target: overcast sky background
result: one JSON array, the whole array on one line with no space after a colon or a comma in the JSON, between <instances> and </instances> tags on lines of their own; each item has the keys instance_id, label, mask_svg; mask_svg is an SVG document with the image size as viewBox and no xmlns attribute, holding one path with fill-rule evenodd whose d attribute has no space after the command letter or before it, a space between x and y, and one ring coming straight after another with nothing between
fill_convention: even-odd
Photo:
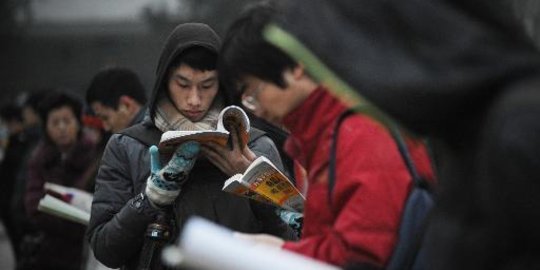
<instances>
[{"instance_id":1,"label":"overcast sky background","mask_svg":"<svg viewBox=\"0 0 540 270\"><path fill-rule=\"evenodd\" d=\"M89 21L137 21L141 20L141 12L143 8L148 6L153 9L159 9L174 13L178 11L179 1L175 0L31 0L31 9L35 20L43 22L66 22Z\"/></svg>"}]
</instances>

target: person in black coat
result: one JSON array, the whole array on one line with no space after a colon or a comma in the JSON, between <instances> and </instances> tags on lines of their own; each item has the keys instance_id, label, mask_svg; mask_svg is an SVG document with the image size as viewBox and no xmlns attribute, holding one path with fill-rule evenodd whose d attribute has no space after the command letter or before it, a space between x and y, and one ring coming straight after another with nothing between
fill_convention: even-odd
<instances>
[{"instance_id":1,"label":"person in black coat","mask_svg":"<svg viewBox=\"0 0 540 270\"><path fill-rule=\"evenodd\" d=\"M87 234L96 258L106 266L114 268L135 269L140 260L152 255L141 252L147 227L158 220L169 225L173 236L168 241L175 241L188 218L197 215L234 230L242 232L264 232L290 239L295 239L294 231L281 221L274 212L275 208L221 191L224 181L236 171L219 168L203 156L198 156L199 145L192 142L182 144L169 162L161 156L161 164L167 164L162 170L169 170L163 174L150 173L151 155L158 156L156 152L149 153L149 146L158 144L162 133L169 130L199 130L215 128L217 117L222 108L230 102L220 88L216 70L217 54L221 40L209 26L198 23L186 23L178 26L168 38L158 64L154 89L150 102L148 116L140 123L111 137L104 152L96 183L90 223ZM278 152L272 141L259 130L250 128L249 150L232 148L230 158L247 167L248 161L244 155L238 155L239 152L252 152L256 155L264 155L282 168ZM167 181L171 178L178 181ZM183 169L178 171L172 167Z\"/></svg>"}]
</instances>

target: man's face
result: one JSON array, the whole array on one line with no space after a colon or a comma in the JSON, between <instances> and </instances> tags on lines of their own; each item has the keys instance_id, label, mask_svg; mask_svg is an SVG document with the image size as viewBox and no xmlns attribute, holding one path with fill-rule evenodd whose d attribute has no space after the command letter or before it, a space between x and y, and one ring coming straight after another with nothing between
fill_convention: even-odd
<instances>
[{"instance_id":1,"label":"man's face","mask_svg":"<svg viewBox=\"0 0 540 270\"><path fill-rule=\"evenodd\" d=\"M216 70L210 71L203 71L194 69L187 65L182 64L170 73L168 84L168 92L172 101L178 110L187 118L191 121L194 122L200 121L207 113L211 106L214 99L218 92L219 86L217 74Z\"/></svg>"},{"instance_id":2,"label":"man's face","mask_svg":"<svg viewBox=\"0 0 540 270\"><path fill-rule=\"evenodd\" d=\"M123 104L120 104L117 109L107 106L98 101L95 101L90 104L92 108L96 115L102 120L104 129L107 131L110 131L114 133L118 132L128 127L133 117L133 116L129 114Z\"/></svg>"},{"instance_id":3,"label":"man's face","mask_svg":"<svg viewBox=\"0 0 540 270\"><path fill-rule=\"evenodd\" d=\"M289 82L285 88L281 88L273 83L264 81L253 76L246 76L240 81L243 86L242 102L246 108L250 110L256 115L270 122L280 126L284 117L301 103L305 98L296 88L294 82L290 83ZM253 103L253 106L246 106L246 101Z\"/></svg>"}]
</instances>

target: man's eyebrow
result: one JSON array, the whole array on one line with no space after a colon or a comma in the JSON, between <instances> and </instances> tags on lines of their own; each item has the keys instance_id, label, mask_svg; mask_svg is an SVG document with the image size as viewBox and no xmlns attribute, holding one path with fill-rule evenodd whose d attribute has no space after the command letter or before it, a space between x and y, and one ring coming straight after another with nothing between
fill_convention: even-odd
<instances>
[{"instance_id":1,"label":"man's eyebrow","mask_svg":"<svg viewBox=\"0 0 540 270\"><path fill-rule=\"evenodd\" d=\"M186 81L190 81L189 79L185 77L180 74L174 74L174 76L177 80L178 79Z\"/></svg>"},{"instance_id":2,"label":"man's eyebrow","mask_svg":"<svg viewBox=\"0 0 540 270\"><path fill-rule=\"evenodd\" d=\"M212 81L217 80L217 76L215 75L211 75L210 77L203 80L202 83L208 82Z\"/></svg>"},{"instance_id":3,"label":"man's eyebrow","mask_svg":"<svg viewBox=\"0 0 540 270\"><path fill-rule=\"evenodd\" d=\"M185 77L180 74L176 74L173 76L177 79L179 79L185 81L191 82L191 80L189 78ZM217 76L216 75L212 75L212 76L203 80L202 83L208 82L211 81L217 80Z\"/></svg>"}]
</instances>

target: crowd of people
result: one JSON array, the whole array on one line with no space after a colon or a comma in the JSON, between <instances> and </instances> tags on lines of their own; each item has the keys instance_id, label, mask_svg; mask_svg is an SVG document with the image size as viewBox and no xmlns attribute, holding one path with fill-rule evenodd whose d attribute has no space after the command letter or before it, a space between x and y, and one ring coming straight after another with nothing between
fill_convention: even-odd
<instances>
[{"instance_id":1,"label":"crowd of people","mask_svg":"<svg viewBox=\"0 0 540 270\"><path fill-rule=\"evenodd\" d=\"M84 102L64 90L48 89L25 95L21 103L0 108L0 141L1 151L0 213L15 252L18 269L84 269L92 256L106 267L128 269L166 269L159 254L164 243L175 243L189 217L199 216L237 232L235 236L257 244L285 250L346 269L385 269L395 253L406 204L418 176L433 191L435 202L417 244L425 248L423 269L534 269L540 266L537 256L538 195L540 173L539 120L540 106L539 79L540 55L513 16L504 13L505 2L441 0L429 2L315 0L308 3L301 1L263 1L248 6L231 24L222 40L207 24L192 22L179 24L167 37L156 66L155 79L149 100L137 75L128 68L114 67L99 71L88 85ZM306 197L300 234L279 215L276 207L221 191L225 180L245 170L259 156L265 156L293 181ZM226 147L212 142L186 141L171 154L160 153L157 146L163 133L173 130L215 130L221 109L229 105L241 106L248 114L252 123L247 144L243 143L237 126L227 126L231 136ZM92 192L92 207L88 227L37 211L46 181ZM149 245L148 230L157 228L164 231L161 244ZM398 142L390 126L398 128L404 142ZM402 147L406 148L406 163Z\"/></svg>"},{"instance_id":2,"label":"crowd of people","mask_svg":"<svg viewBox=\"0 0 540 270\"><path fill-rule=\"evenodd\" d=\"M63 89L44 89L21 94L17 103L7 103L0 108L0 116L5 132L2 143L3 154L0 168L2 176L1 186L2 198L1 207L2 221L13 250L17 269L84 269L92 257L91 253L85 252L88 248L84 237L86 226L69 221L38 211L38 203L47 193L43 187L46 182L74 188L93 193L102 153L111 133L124 129L143 118L146 99L146 92L136 73L129 69L121 67L110 67L99 71L89 83L84 100ZM69 200L57 194L52 194L62 199Z\"/></svg>"}]
</instances>

